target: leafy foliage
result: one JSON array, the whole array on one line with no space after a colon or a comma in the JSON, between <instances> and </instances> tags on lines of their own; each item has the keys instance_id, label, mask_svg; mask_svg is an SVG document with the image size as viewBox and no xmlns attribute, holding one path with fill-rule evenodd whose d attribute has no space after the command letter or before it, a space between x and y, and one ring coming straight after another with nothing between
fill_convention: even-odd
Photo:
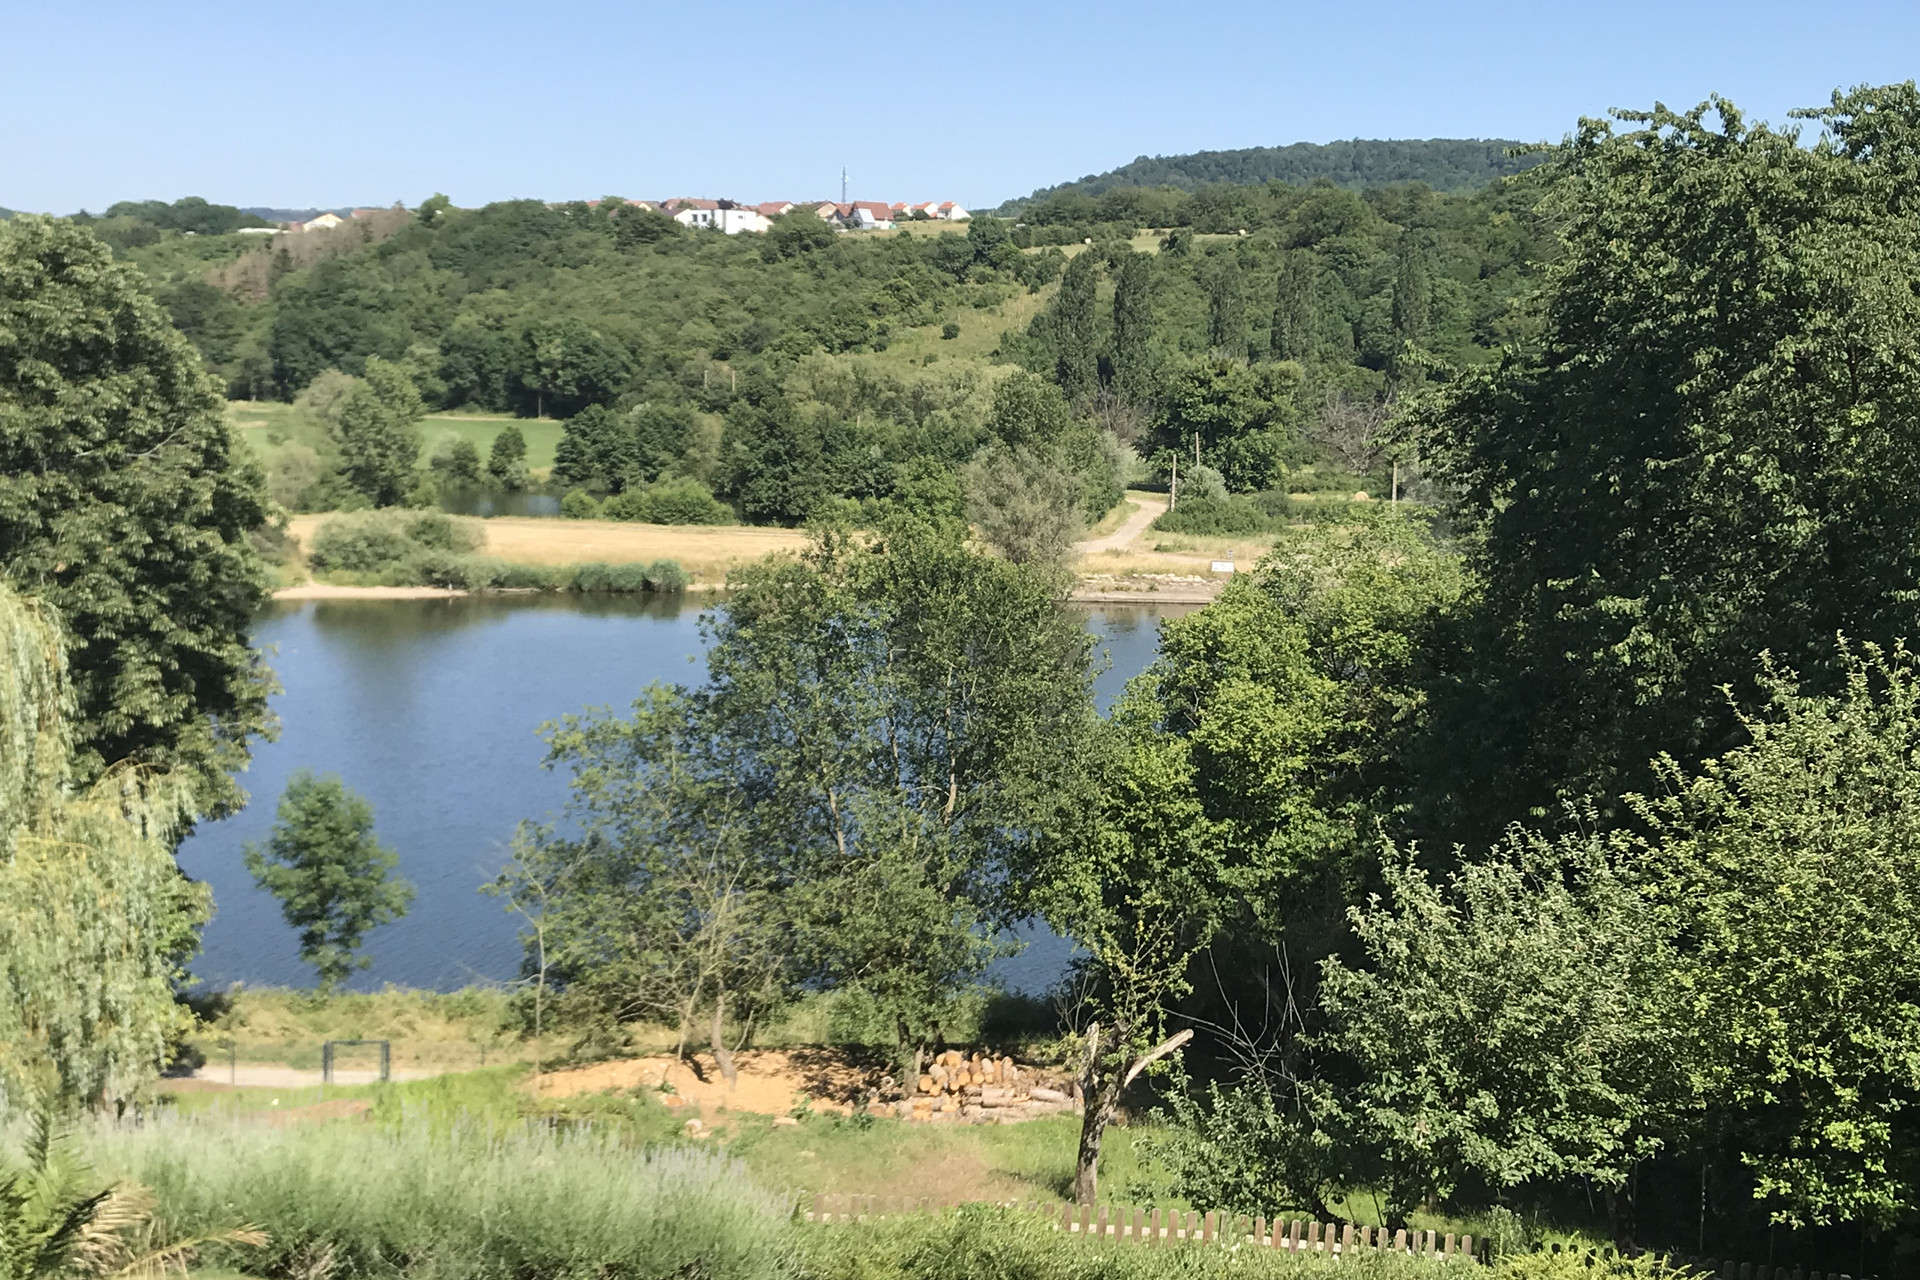
<instances>
[{"instance_id":1,"label":"leafy foliage","mask_svg":"<svg viewBox=\"0 0 1920 1280\"><path fill-rule=\"evenodd\" d=\"M192 788L188 779L134 766L110 769L89 786L80 786L70 767L74 707L58 616L0 586L0 849L0 1099L0 1113L35 1095L63 1103L126 1099L158 1072L168 1040L183 1022L171 988L209 910L208 892L180 876L172 860L172 841L191 813Z\"/></svg>"},{"instance_id":2,"label":"leafy foliage","mask_svg":"<svg viewBox=\"0 0 1920 1280\"><path fill-rule=\"evenodd\" d=\"M398 856L374 839L372 807L334 776L318 777L301 770L290 779L280 801L274 827L265 845L249 844L245 852L247 866L257 882L279 901L288 925L299 933L301 958L314 967L321 991L326 993L372 960L358 953L366 932L403 916L415 893L411 884L393 876Z\"/></svg>"},{"instance_id":3,"label":"leafy foliage","mask_svg":"<svg viewBox=\"0 0 1920 1280\"><path fill-rule=\"evenodd\" d=\"M0 567L17 588L54 606L67 629L78 782L90 783L117 760L178 770L194 787L197 809L218 815L242 798L230 775L246 764L249 740L268 730L270 674L245 639L253 616L267 596L264 572L246 536L267 519L262 477L237 457L215 389L132 268L113 263L106 247L83 228L24 216L0 226Z\"/></svg>"},{"instance_id":4,"label":"leafy foliage","mask_svg":"<svg viewBox=\"0 0 1920 1280\"><path fill-rule=\"evenodd\" d=\"M1646 783L1645 763L1664 750L1686 764L1718 749L1737 728L1721 687L1744 688L1763 651L1821 681L1836 632L1887 642L1910 629L1920 485L1912 439L1920 302L1909 285L1920 268L1920 220L1907 185L1920 163L1920 101L1908 86L1841 96L1820 117L1830 134L1810 147L1717 101L1686 112L1621 113L1618 127L1590 120L1550 167L1566 248L1543 285L1541 336L1453 384L1423 421L1475 534L1473 566L1485 583L1493 635L1485 642L1491 723L1463 734L1493 749L1465 763L1546 813L1556 797L1609 796Z\"/></svg>"}]
</instances>

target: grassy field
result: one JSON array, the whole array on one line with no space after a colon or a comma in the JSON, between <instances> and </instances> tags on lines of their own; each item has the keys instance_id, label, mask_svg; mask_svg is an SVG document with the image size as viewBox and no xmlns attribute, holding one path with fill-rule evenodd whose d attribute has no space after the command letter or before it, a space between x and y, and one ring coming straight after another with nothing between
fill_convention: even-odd
<instances>
[{"instance_id":1,"label":"grassy field","mask_svg":"<svg viewBox=\"0 0 1920 1280\"><path fill-rule=\"evenodd\" d=\"M182 1092L171 1099L169 1111L205 1121L264 1119L294 1131L345 1115L362 1114L384 1131L421 1126L435 1132L513 1134L529 1119L601 1134L624 1147L696 1147L738 1160L755 1185L780 1194L844 1194L923 1199L935 1206L990 1201L1034 1201L1056 1208L1071 1201L1079 1118L1070 1114L1007 1125L931 1125L878 1117L811 1115L794 1124L777 1124L772 1116L719 1109L706 1111L704 1135L690 1139L683 1126L691 1113L647 1089L556 1099L532 1095L525 1066L509 1066L393 1084ZM1100 1197L1104 1203L1201 1209L1175 1192L1169 1171L1155 1160L1154 1146L1167 1131L1153 1118L1137 1115L1109 1129L1102 1147ZM1481 1216L1423 1212L1412 1217L1414 1227L1485 1236L1489 1223ZM1383 1221L1382 1206L1371 1192L1361 1191L1329 1204L1342 1220L1374 1225ZM1535 1225L1547 1238L1589 1246L1597 1241L1571 1222Z\"/></svg>"},{"instance_id":2,"label":"grassy field","mask_svg":"<svg viewBox=\"0 0 1920 1280\"><path fill-rule=\"evenodd\" d=\"M470 440L485 460L499 431L508 424L519 426L528 446L528 467L540 475L551 469L563 424L555 419L522 419L509 416L459 412L429 414L420 422L421 459L430 459L444 442L460 437ZM271 401L231 401L228 406L229 421L257 454L263 454L273 446L287 441L317 447L324 441L325 426L290 404Z\"/></svg>"},{"instance_id":3,"label":"grassy field","mask_svg":"<svg viewBox=\"0 0 1920 1280\"><path fill-rule=\"evenodd\" d=\"M1007 330L1024 331L1058 288L1051 284L1037 293L1020 292L990 309L956 307L941 323L894 330L885 351L837 356L839 360L857 363L913 377L930 367L938 370L965 367L995 380L1013 371L1012 365L990 363L990 358ZM952 339L942 338L942 326L949 321L959 324L960 334Z\"/></svg>"}]
</instances>

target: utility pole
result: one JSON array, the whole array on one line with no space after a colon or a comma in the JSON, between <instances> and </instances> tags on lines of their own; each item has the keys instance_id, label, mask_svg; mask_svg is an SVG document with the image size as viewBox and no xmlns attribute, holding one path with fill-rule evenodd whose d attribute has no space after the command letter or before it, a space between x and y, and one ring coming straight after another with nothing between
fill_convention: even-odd
<instances>
[{"instance_id":1,"label":"utility pole","mask_svg":"<svg viewBox=\"0 0 1920 1280\"><path fill-rule=\"evenodd\" d=\"M1197 430L1194 434L1194 465L1197 467L1201 465L1201 441L1200 434Z\"/></svg>"},{"instance_id":2,"label":"utility pole","mask_svg":"<svg viewBox=\"0 0 1920 1280\"><path fill-rule=\"evenodd\" d=\"M1393 462L1392 473L1392 491L1391 505L1397 511L1399 480L1398 482L1399 464L1397 457Z\"/></svg>"},{"instance_id":3,"label":"utility pole","mask_svg":"<svg viewBox=\"0 0 1920 1280\"><path fill-rule=\"evenodd\" d=\"M1178 466L1179 456L1177 451L1172 453L1171 475L1169 493L1169 511L1177 506L1178 482Z\"/></svg>"}]
</instances>

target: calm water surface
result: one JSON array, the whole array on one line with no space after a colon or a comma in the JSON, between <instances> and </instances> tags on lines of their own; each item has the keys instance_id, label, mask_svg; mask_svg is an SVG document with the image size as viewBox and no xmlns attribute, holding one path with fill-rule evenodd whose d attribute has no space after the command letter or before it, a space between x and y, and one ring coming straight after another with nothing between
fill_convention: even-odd
<instances>
[{"instance_id":1,"label":"calm water surface","mask_svg":"<svg viewBox=\"0 0 1920 1280\"><path fill-rule=\"evenodd\" d=\"M337 773L373 804L377 837L398 852L401 870L419 892L407 917L368 936L373 966L352 984L367 989L388 982L443 989L515 976L520 956L516 921L476 888L501 867L517 822L554 813L566 800L565 777L539 767L545 751L536 731L544 721L593 706L625 707L648 682L702 680L699 603L524 597L417 601L329 601L275 606L254 631L285 689L273 702L283 726L279 741L258 745L244 784L253 802L232 819L204 825L179 851L184 870L213 887L217 910L193 972L210 983L309 985L311 978L272 897L255 888L241 861L243 845L266 837L287 778L300 768ZM1103 710L1154 654L1160 619L1182 609L1090 607L1087 620L1108 665L1095 684ZM1038 990L1058 975L1066 952L1059 940L1044 936L997 972L1012 987Z\"/></svg>"}]
</instances>

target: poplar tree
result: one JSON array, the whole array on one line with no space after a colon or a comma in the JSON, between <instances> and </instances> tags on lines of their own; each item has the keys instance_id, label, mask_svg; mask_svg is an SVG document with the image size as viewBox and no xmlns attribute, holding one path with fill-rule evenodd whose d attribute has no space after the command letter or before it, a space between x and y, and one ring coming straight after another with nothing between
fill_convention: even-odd
<instances>
[{"instance_id":1,"label":"poplar tree","mask_svg":"<svg viewBox=\"0 0 1920 1280\"><path fill-rule=\"evenodd\" d=\"M1122 261L1116 276L1113 310L1114 322L1113 353L1114 387L1124 399L1137 403L1151 398L1153 384L1152 351L1154 264L1151 255L1129 252Z\"/></svg>"},{"instance_id":2,"label":"poplar tree","mask_svg":"<svg viewBox=\"0 0 1920 1280\"><path fill-rule=\"evenodd\" d=\"M1230 256L1223 256L1216 263L1208 278L1208 342L1213 351L1236 357L1246 357L1246 307L1243 276L1237 260Z\"/></svg>"},{"instance_id":3,"label":"poplar tree","mask_svg":"<svg viewBox=\"0 0 1920 1280\"><path fill-rule=\"evenodd\" d=\"M1059 291L1048 313L1048 328L1055 356L1055 379L1071 403L1091 399L1098 387L1098 368L1096 302L1096 266L1091 253L1081 253L1069 262L1063 274Z\"/></svg>"},{"instance_id":4,"label":"poplar tree","mask_svg":"<svg viewBox=\"0 0 1920 1280\"><path fill-rule=\"evenodd\" d=\"M1277 282L1275 305L1271 325L1269 352L1273 360L1305 360L1315 353L1315 303L1316 273L1314 260L1308 250L1290 250L1283 256Z\"/></svg>"}]
</instances>

